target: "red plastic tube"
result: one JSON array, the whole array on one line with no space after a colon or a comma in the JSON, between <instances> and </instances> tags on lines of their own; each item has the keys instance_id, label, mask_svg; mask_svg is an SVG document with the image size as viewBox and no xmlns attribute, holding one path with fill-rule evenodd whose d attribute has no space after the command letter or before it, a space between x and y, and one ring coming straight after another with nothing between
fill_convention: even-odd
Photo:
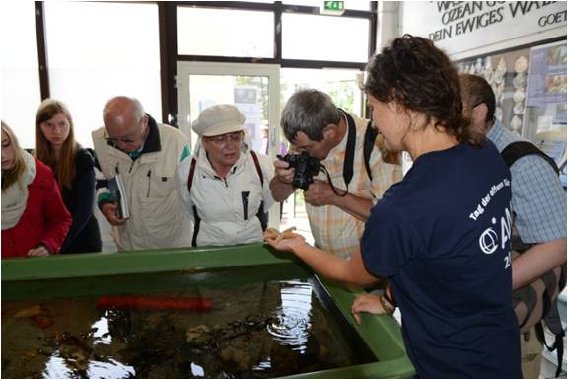
<instances>
[{"instance_id":1,"label":"red plastic tube","mask_svg":"<svg viewBox=\"0 0 568 380\"><path fill-rule=\"evenodd\" d=\"M146 310L180 310L202 312L206 312L211 311L213 307L213 303L210 298L194 297L168 297L127 295L129 296L102 296L98 299L97 306L99 308L135 309Z\"/></svg>"}]
</instances>

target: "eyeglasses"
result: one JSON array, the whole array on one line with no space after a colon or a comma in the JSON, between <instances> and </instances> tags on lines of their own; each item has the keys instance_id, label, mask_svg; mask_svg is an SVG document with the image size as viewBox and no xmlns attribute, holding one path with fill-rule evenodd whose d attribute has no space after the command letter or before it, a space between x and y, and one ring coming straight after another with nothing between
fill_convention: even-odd
<instances>
[{"instance_id":1,"label":"eyeglasses","mask_svg":"<svg viewBox=\"0 0 568 380\"><path fill-rule=\"evenodd\" d=\"M217 145L222 145L226 144L230 142L236 143L240 143L244 137L244 133L241 131L237 132L229 133L225 134L216 136L206 137L207 140L212 142Z\"/></svg>"},{"instance_id":2,"label":"eyeglasses","mask_svg":"<svg viewBox=\"0 0 568 380\"><path fill-rule=\"evenodd\" d=\"M120 143L129 144L134 143L135 141L133 138L127 137L116 138L104 137L107 143L114 146L115 145L120 142Z\"/></svg>"}]
</instances>

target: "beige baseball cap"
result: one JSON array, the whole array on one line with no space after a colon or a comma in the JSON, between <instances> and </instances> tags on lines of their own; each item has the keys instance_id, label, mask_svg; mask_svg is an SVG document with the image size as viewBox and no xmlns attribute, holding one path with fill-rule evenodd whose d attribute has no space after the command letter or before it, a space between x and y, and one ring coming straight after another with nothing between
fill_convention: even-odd
<instances>
[{"instance_id":1,"label":"beige baseball cap","mask_svg":"<svg viewBox=\"0 0 568 380\"><path fill-rule=\"evenodd\" d=\"M193 131L200 136L210 137L243 130L245 129L244 123L246 118L234 105L216 105L206 109L201 112L196 120L192 124Z\"/></svg>"}]
</instances>

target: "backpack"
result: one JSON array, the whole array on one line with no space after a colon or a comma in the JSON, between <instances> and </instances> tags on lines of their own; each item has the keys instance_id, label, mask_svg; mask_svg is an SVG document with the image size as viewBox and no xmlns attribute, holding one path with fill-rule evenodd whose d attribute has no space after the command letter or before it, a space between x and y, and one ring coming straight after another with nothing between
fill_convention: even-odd
<instances>
[{"instance_id":1,"label":"backpack","mask_svg":"<svg viewBox=\"0 0 568 380\"><path fill-rule=\"evenodd\" d=\"M557 306L557 297L566 285L566 264L552 269L531 283L513 292L513 304L521 332L528 332L534 325L537 338L550 351L557 350L558 365L556 373L556 378L560 374L563 356L563 338L565 334ZM509 168L520 158L529 155L538 155L547 161L559 175L559 171L555 161L531 143L526 141L517 141L506 146L501 155ZM523 243L513 223L513 232L511 240L512 259L522 254L532 247L532 245ZM542 323L555 335L555 341L550 347L546 342Z\"/></svg>"},{"instance_id":2,"label":"backpack","mask_svg":"<svg viewBox=\"0 0 568 380\"><path fill-rule=\"evenodd\" d=\"M261 225L262 231L265 231L268 225L268 212L264 212L264 201L261 201L258 211L256 215L259 220ZM194 204L192 207L195 220L194 227L194 231L192 239L192 247L196 247L196 241L199 230L201 218L198 215L196 206ZM260 181L261 186L262 188L264 184L264 180L261 168L258 159L257 154L253 150L249 150L254 163L254 165ZM191 191L192 183L196 164L196 160L192 156L188 178L187 189L190 194Z\"/></svg>"}]
</instances>

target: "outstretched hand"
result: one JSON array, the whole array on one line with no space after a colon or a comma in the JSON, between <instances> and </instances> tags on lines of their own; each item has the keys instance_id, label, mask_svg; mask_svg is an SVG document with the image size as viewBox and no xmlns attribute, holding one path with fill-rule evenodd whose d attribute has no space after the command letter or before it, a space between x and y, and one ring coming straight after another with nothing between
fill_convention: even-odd
<instances>
[{"instance_id":1,"label":"outstretched hand","mask_svg":"<svg viewBox=\"0 0 568 380\"><path fill-rule=\"evenodd\" d=\"M294 252L294 248L301 245L305 245L305 238L301 235L291 232L296 229L292 227L280 233L277 229L269 228L264 232L264 241L269 245L275 249L281 251Z\"/></svg>"}]
</instances>

